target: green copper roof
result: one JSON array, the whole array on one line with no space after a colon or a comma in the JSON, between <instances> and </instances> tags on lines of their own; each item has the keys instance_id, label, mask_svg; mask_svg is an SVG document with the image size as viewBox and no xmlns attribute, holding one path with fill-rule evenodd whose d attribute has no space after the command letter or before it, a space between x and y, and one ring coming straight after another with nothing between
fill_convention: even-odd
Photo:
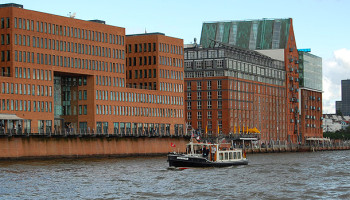
<instances>
[{"instance_id":1,"label":"green copper roof","mask_svg":"<svg viewBox=\"0 0 350 200\"><path fill-rule=\"evenodd\" d=\"M264 19L260 20L240 21L218 22L207 22L203 23L202 30L201 39L200 44L205 48L212 47L213 43L210 39L237 46L242 48L254 50L257 49L285 49L287 44L291 22L290 18L287 19Z\"/></svg>"}]
</instances>

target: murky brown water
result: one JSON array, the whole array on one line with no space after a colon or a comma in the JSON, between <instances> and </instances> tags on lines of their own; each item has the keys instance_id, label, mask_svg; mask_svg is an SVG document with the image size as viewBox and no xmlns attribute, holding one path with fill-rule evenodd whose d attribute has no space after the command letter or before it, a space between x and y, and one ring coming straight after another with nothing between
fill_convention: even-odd
<instances>
[{"instance_id":1,"label":"murky brown water","mask_svg":"<svg viewBox=\"0 0 350 200\"><path fill-rule=\"evenodd\" d=\"M248 155L250 161L249 165L228 168L190 169L179 171L167 170L168 164L165 157L147 158L81 159L76 160L68 159L37 161L0 161L0 199L350 199L350 151L330 151L328 152L300 153L260 154Z\"/></svg>"}]
</instances>

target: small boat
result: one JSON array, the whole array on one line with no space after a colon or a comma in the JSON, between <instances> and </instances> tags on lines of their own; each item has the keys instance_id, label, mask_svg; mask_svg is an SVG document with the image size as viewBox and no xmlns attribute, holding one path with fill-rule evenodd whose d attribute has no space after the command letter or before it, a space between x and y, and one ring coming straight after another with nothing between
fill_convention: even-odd
<instances>
[{"instance_id":1,"label":"small boat","mask_svg":"<svg viewBox=\"0 0 350 200\"><path fill-rule=\"evenodd\" d=\"M216 144L204 143L194 143L192 140L187 146L186 150L186 154L182 154L174 152L175 153L169 153L168 156L169 167L172 168L203 167L225 167L237 165L247 165L248 163L244 150L231 147L231 144L227 143Z\"/></svg>"}]
</instances>

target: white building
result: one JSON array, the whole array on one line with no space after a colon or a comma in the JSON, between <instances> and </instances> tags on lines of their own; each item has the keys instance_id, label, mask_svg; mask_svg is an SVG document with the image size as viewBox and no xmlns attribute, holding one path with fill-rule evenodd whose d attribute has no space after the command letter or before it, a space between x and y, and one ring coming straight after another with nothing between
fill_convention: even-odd
<instances>
[{"instance_id":1,"label":"white building","mask_svg":"<svg viewBox=\"0 0 350 200\"><path fill-rule=\"evenodd\" d=\"M333 114L324 114L323 117L323 132L334 132L339 130L344 129L348 126L349 126L350 118L350 116L341 116Z\"/></svg>"}]
</instances>

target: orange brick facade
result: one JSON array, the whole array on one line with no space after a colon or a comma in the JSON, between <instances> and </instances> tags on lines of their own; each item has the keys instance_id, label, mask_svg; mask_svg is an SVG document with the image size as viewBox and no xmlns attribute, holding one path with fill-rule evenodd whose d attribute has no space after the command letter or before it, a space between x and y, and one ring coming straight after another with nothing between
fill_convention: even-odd
<instances>
[{"instance_id":1,"label":"orange brick facade","mask_svg":"<svg viewBox=\"0 0 350 200\"><path fill-rule=\"evenodd\" d=\"M233 47L223 47L213 48L186 48L185 59L185 70L186 74L185 83L185 100L186 120L190 130L196 130L214 136L220 134L228 135L237 134L247 134L249 129L257 128L261 133L261 140L265 142L276 141L285 141L288 139L287 120L287 99L285 85L285 68L284 63L250 50L244 50Z\"/></svg>"},{"instance_id":2,"label":"orange brick facade","mask_svg":"<svg viewBox=\"0 0 350 200\"><path fill-rule=\"evenodd\" d=\"M299 92L299 75L298 71L299 67L299 57L298 53L295 39L294 34L292 19L291 19L289 30L288 38L286 47L284 51L285 55L284 56L285 65L286 69L286 76L287 106L287 121L288 123L287 128L288 140L295 142L301 137L299 127L300 122L299 115L299 100L298 96Z\"/></svg>"},{"instance_id":3,"label":"orange brick facade","mask_svg":"<svg viewBox=\"0 0 350 200\"><path fill-rule=\"evenodd\" d=\"M305 139L313 137L318 138L322 138L323 136L322 119L323 119L322 110L322 92L306 89L301 89L301 95L300 93L301 103L301 110L300 121L301 119L300 131L303 138L300 139L305 143Z\"/></svg>"},{"instance_id":4,"label":"orange brick facade","mask_svg":"<svg viewBox=\"0 0 350 200\"><path fill-rule=\"evenodd\" d=\"M183 79L170 79L164 82L172 83L174 91L160 91L158 86L162 79L158 77L149 81L156 82L156 87L151 89L129 88L127 79L126 52L127 41L124 28L106 25L101 21L87 21L27 10L13 6L0 8L0 15L1 21L0 34L4 39L0 46L0 51L2 55L0 70L0 114L15 114L24 120L11 121L2 119L2 126L8 129L14 128L29 132L59 132L63 131L86 132L95 132L124 135L143 135L147 134L160 135L166 135L183 134L184 121L183 116L183 93L178 89L183 87ZM165 43L176 46L178 54L173 55L181 66L171 67L177 76L183 72L183 40L162 36L156 41L151 41L151 44L156 43L155 53L157 64L148 69L156 69L157 77L163 67L158 67L158 57L163 55L159 51L159 43Z\"/></svg>"}]
</instances>

